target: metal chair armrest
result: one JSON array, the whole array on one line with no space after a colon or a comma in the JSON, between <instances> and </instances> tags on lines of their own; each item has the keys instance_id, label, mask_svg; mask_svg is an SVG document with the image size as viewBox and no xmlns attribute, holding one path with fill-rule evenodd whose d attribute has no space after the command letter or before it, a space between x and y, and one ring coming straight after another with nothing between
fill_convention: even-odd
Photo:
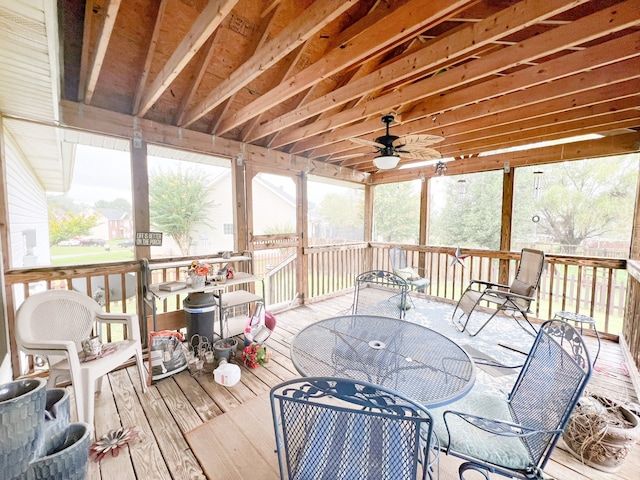
<instances>
[{"instance_id":1,"label":"metal chair armrest","mask_svg":"<svg viewBox=\"0 0 640 480\"><path fill-rule=\"evenodd\" d=\"M510 287L507 285L505 285L493 282L481 280L470 280L470 283L469 288L474 284L480 285L491 288L504 288L508 289Z\"/></svg>"},{"instance_id":2,"label":"metal chair armrest","mask_svg":"<svg viewBox=\"0 0 640 480\"><path fill-rule=\"evenodd\" d=\"M506 292L506 291L489 288L484 291L483 294L489 294L504 298L515 299L520 299L525 300L531 302L535 301L535 297L525 296L510 292Z\"/></svg>"}]
</instances>

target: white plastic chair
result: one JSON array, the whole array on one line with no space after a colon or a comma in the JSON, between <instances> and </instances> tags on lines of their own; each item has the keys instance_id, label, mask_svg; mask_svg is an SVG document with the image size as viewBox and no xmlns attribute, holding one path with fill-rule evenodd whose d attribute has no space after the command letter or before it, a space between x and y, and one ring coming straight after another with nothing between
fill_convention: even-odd
<instances>
[{"instance_id":1,"label":"white plastic chair","mask_svg":"<svg viewBox=\"0 0 640 480\"><path fill-rule=\"evenodd\" d=\"M73 385L79 421L93 426L95 392L100 391L104 375L117 368L131 358L135 357L143 390L146 391L146 375L142 358L142 351L138 318L136 314L123 314L105 313L96 301L82 293L64 290L50 290L28 296L17 311L15 325L16 341L19 349L27 354L47 356L50 364L50 374L47 388L53 388L61 377L70 378ZM94 330L100 336L103 323L116 323L126 325L127 339L102 346L116 347L115 351L94 360L84 361L81 342L89 338ZM101 381L96 390L96 380Z\"/></svg>"}]
</instances>

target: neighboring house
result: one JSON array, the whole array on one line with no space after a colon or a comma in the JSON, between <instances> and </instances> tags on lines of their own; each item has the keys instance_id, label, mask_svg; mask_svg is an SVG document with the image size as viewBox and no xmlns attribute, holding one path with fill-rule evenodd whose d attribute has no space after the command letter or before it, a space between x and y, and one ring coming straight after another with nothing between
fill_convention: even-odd
<instances>
[{"instance_id":1,"label":"neighboring house","mask_svg":"<svg viewBox=\"0 0 640 480\"><path fill-rule=\"evenodd\" d=\"M92 228L88 236L92 238L98 238L106 240L123 239L128 239L133 238L133 220L130 212L124 212L120 210L108 208L100 208L98 209L89 209L84 211L83 214L88 215L96 214L99 218L96 227Z\"/></svg>"},{"instance_id":2,"label":"neighboring house","mask_svg":"<svg viewBox=\"0 0 640 480\"><path fill-rule=\"evenodd\" d=\"M231 170L226 170L212 181L212 192L208 199L214 203L208 225L197 226L192 232L191 255L199 255L219 252L234 249L234 222L233 215ZM253 234L261 234L269 229L279 225L289 224L295 229L296 199L278 187L257 177L253 183L253 228L249 228ZM152 247L152 256L169 256L180 254L177 244L171 237L164 235L162 247Z\"/></svg>"}]
</instances>

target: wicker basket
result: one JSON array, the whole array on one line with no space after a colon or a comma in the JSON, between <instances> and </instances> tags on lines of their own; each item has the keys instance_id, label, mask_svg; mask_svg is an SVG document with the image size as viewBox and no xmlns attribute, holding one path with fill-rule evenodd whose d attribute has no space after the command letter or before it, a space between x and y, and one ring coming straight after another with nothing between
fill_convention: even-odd
<instances>
[{"instance_id":1,"label":"wicker basket","mask_svg":"<svg viewBox=\"0 0 640 480\"><path fill-rule=\"evenodd\" d=\"M616 473L640 436L640 421L631 411L621 404L605 397L593 394L589 394L581 398L569 420L563 434L563 438L570 452L585 464L602 471Z\"/></svg>"}]
</instances>

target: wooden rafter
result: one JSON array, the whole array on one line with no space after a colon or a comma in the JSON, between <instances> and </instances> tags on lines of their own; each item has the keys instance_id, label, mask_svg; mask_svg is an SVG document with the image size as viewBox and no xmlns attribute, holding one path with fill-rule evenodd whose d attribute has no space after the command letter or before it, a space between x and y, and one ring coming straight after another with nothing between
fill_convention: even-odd
<instances>
[{"instance_id":1,"label":"wooden rafter","mask_svg":"<svg viewBox=\"0 0 640 480\"><path fill-rule=\"evenodd\" d=\"M183 125L188 126L206 114L232 95L295 49L354 4L357 0L328 0L324 2L316 2L303 13L297 21L287 26L280 34L257 51L249 60L244 63L212 91L199 103L188 111Z\"/></svg>"},{"instance_id":2,"label":"wooden rafter","mask_svg":"<svg viewBox=\"0 0 640 480\"><path fill-rule=\"evenodd\" d=\"M158 10L156 14L156 18L152 34L146 54L145 59L140 77L133 104L132 112L139 112L140 104L146 86L153 58L155 53L160 32L160 28L163 20L167 4L169 0L161 0L158 6Z\"/></svg>"},{"instance_id":3,"label":"wooden rafter","mask_svg":"<svg viewBox=\"0 0 640 480\"><path fill-rule=\"evenodd\" d=\"M371 55L383 46L395 45L408 36L441 19L451 12L470 2L466 1L433 1L426 4L421 0L412 0L387 16L359 31L357 36L352 37L347 48L335 48L320 60L294 76L285 84L280 85L249 104L227 119L221 126L221 132L226 132L235 127L266 111L284 99L288 99L310 87L322 79L358 62Z\"/></svg>"},{"instance_id":4,"label":"wooden rafter","mask_svg":"<svg viewBox=\"0 0 640 480\"><path fill-rule=\"evenodd\" d=\"M211 35L228 15L239 0L211 0L199 16L152 83L144 92L137 115L144 116L146 113L171 84Z\"/></svg>"},{"instance_id":5,"label":"wooden rafter","mask_svg":"<svg viewBox=\"0 0 640 480\"><path fill-rule=\"evenodd\" d=\"M524 2L502 11L478 23L469 25L455 33L442 39L429 42L420 49L410 54L400 56L392 62L375 71L300 108L289 112L269 122L256 131L254 140L270 133L290 126L336 106L400 81L432 69L442 63L444 59L451 61L492 42L508 33L516 32L540 20L554 15L567 8L565 1L538 2L534 5Z\"/></svg>"},{"instance_id":6,"label":"wooden rafter","mask_svg":"<svg viewBox=\"0 0 640 480\"><path fill-rule=\"evenodd\" d=\"M470 63L468 67L456 68L367 102L366 107L356 107L336 115L329 120L292 130L286 135L281 135L279 139L282 145L293 143L331 129L346 125L368 115L375 113L382 113L400 104L436 96L444 91L493 76L507 65L515 66L525 61L542 57L566 49L567 45L581 44L623 29L638 23L636 7L629 2L594 14L568 25L557 27L560 32L550 31L494 53ZM519 88L516 82L510 82L519 75L523 78L521 83L531 86L536 84L522 75L522 71L495 80L504 80L502 88L496 91L484 83L479 83L438 99L451 103L450 98L473 97L472 103L487 99L498 94L506 94ZM427 116L442 110L432 108L433 101L425 102L425 109L430 109L422 115ZM458 108L469 103L461 100L447 108ZM414 117L423 113L419 108L411 112ZM546 72L539 72L536 76L541 82ZM566 70L574 66L569 62L563 62ZM579 51L569 55L576 55L585 51ZM539 68L535 65L526 70ZM296 147L293 151L303 151ZM553 78L544 78L547 82Z\"/></svg>"},{"instance_id":7,"label":"wooden rafter","mask_svg":"<svg viewBox=\"0 0 640 480\"><path fill-rule=\"evenodd\" d=\"M121 0L107 0L107 4L100 29L97 44L95 48L88 75L84 97L84 102L90 104L96 87L108 46L113 30L118 12L121 4Z\"/></svg>"}]
</instances>

